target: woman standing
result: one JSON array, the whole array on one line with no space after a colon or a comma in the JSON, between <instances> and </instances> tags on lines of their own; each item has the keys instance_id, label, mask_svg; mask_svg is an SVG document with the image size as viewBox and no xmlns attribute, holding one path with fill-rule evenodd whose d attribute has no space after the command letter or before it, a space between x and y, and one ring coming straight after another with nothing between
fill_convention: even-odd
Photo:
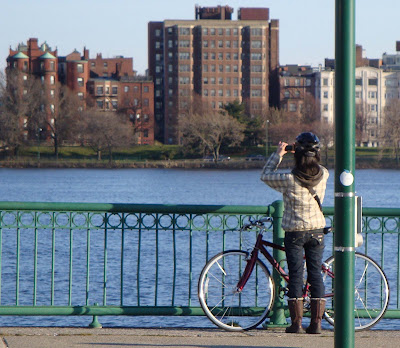
<instances>
[{"instance_id":1,"label":"woman standing","mask_svg":"<svg viewBox=\"0 0 400 348\"><path fill-rule=\"evenodd\" d=\"M285 231L285 246L290 279L288 287L288 303L291 319L291 325L285 331L289 333L300 333L305 332L301 325L303 314L303 253L305 254L308 278L311 294L311 322L306 332L312 334L321 334L321 321L325 309L324 286L321 274L322 257L324 248L324 235L323 230L326 224L321 205L324 199L327 180L329 175L328 170L320 165L320 143L318 137L309 131L297 136L294 150L285 148L289 145L284 142L279 142L277 151L271 155L263 169L261 178L267 185L283 194L284 208L282 227ZM295 165L291 172L285 173L277 173L276 171L284 155L289 151L294 153Z\"/></svg>"}]
</instances>

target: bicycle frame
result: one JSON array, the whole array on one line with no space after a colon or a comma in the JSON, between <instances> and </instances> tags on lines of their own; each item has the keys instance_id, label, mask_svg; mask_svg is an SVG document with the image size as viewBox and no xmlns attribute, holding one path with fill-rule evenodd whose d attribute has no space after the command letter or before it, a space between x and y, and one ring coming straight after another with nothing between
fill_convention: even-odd
<instances>
[{"instance_id":1,"label":"bicycle frame","mask_svg":"<svg viewBox=\"0 0 400 348\"><path fill-rule=\"evenodd\" d=\"M242 276L237 285L237 290L238 292L242 291L248 280L250 276L253 271L258 255L259 251L261 252L271 265L286 282L289 283L289 276L276 260L265 247L271 247L278 250L285 251L285 247L279 245L275 243L270 242L263 239L263 233L259 232L255 245L251 253L250 259L248 260ZM334 273L323 264L322 263L322 272L326 273L329 277L334 278ZM330 294L325 294L325 297L333 297L333 294L329 293ZM306 285L305 294L308 290L309 284Z\"/></svg>"}]
</instances>

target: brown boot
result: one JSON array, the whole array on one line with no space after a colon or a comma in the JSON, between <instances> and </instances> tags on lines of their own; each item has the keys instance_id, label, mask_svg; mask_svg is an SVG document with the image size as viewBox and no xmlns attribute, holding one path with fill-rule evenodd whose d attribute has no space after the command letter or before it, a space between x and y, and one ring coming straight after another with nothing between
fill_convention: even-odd
<instances>
[{"instance_id":1,"label":"brown boot","mask_svg":"<svg viewBox=\"0 0 400 348\"><path fill-rule=\"evenodd\" d=\"M309 327L305 330L309 334L321 334L322 330L321 327L321 323L323 315L325 310L325 306L326 300L322 298L311 298L311 321Z\"/></svg>"},{"instance_id":2,"label":"brown boot","mask_svg":"<svg viewBox=\"0 0 400 348\"><path fill-rule=\"evenodd\" d=\"M304 329L302 328L303 306L303 299L301 299L293 298L288 300L288 306L290 314L291 320L291 326L287 327L285 331L287 333L304 333Z\"/></svg>"}]
</instances>

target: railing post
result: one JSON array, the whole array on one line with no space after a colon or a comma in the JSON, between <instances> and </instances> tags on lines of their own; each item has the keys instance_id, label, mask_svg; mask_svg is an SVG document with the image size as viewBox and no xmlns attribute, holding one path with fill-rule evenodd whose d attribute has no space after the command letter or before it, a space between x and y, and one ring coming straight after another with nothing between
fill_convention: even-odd
<instances>
[{"instance_id":1,"label":"railing post","mask_svg":"<svg viewBox=\"0 0 400 348\"><path fill-rule=\"evenodd\" d=\"M275 285L275 297L274 301L273 312L269 322L265 327L278 327L287 326L288 324L286 320L285 309L285 302L282 295L283 290L286 286L285 282L275 269L273 271L273 277ZM283 201L276 201L272 203L274 210L272 215L273 219L273 243L284 246L284 231L281 226L283 215ZM278 263L282 265L282 261L286 259L285 252L274 248L273 252L273 256Z\"/></svg>"},{"instance_id":2,"label":"railing post","mask_svg":"<svg viewBox=\"0 0 400 348\"><path fill-rule=\"evenodd\" d=\"M93 319L91 323L89 324L89 328L102 328L102 324L98 321L98 317L97 315L93 315ZM98 303L94 303L94 306L98 307Z\"/></svg>"}]
</instances>

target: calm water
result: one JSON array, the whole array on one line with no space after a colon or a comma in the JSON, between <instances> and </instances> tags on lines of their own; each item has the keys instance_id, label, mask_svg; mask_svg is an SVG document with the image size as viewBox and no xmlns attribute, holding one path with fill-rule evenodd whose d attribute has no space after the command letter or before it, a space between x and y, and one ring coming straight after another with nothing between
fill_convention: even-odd
<instances>
[{"instance_id":1,"label":"calm water","mask_svg":"<svg viewBox=\"0 0 400 348\"><path fill-rule=\"evenodd\" d=\"M271 189L260 181L260 170L191 170L169 169L117 169L110 170L104 169L6 169L2 168L0 172L1 183L0 188L0 200L7 201L80 202L119 203L194 204L259 205L269 204L280 198L280 194ZM358 170L356 174L355 189L357 194L363 197L364 207L400 207L400 183L399 170ZM331 170L324 206L334 206L334 174Z\"/></svg>"},{"instance_id":2,"label":"calm water","mask_svg":"<svg viewBox=\"0 0 400 348\"><path fill-rule=\"evenodd\" d=\"M188 204L263 205L267 205L280 198L279 194L268 187L259 180L260 170L186 170L164 169L120 169L116 170L98 169L4 169L0 170L1 183L0 188L0 201L72 202L125 203ZM363 197L364 207L400 207L399 195L400 191L399 170L358 170L356 174L356 192ZM186 317L181 318L169 317L165 318L143 317L98 317L103 326L133 326L154 327L158 326L207 327L215 327L206 318ZM91 321L91 317L0 317L0 326L26 325L87 326ZM331 170L324 206L334 206L334 174ZM377 328L385 328L400 329L399 321L393 320L378 324Z\"/></svg>"}]
</instances>

